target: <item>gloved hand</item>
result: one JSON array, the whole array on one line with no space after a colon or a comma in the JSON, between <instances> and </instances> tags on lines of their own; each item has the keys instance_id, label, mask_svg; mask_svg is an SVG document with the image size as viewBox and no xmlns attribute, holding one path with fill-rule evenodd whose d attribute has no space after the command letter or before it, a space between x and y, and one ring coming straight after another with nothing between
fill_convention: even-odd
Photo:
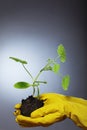
<instances>
[{"instance_id":1,"label":"gloved hand","mask_svg":"<svg viewBox=\"0 0 87 130\"><path fill-rule=\"evenodd\" d=\"M56 122L62 121L63 120L68 117L69 118L74 121L76 125L84 129L85 130L87 130L87 100L81 99L83 98L78 98L70 96L60 95L62 94L50 93L45 93L47 94L42 94L40 97L41 100L44 100L44 106L38 109L31 113L31 117L28 117L21 115L20 110L21 104L19 104L15 105L16 112L15 110L14 114L16 117L16 122L20 125L24 127L28 127L43 126L48 126Z\"/></svg>"}]
</instances>

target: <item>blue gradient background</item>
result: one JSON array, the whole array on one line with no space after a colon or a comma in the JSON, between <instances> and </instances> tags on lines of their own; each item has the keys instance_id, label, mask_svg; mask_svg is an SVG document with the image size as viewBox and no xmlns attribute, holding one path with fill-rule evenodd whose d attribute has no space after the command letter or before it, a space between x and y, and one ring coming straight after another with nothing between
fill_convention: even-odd
<instances>
[{"instance_id":1,"label":"blue gradient background","mask_svg":"<svg viewBox=\"0 0 87 130\"><path fill-rule=\"evenodd\" d=\"M80 97L87 99L87 62L86 57L87 53L86 36L86 27L85 0L0 0L0 130L19 130L23 129L15 123L15 119L13 115L14 107L15 104L21 101L21 98L26 98L33 90L30 88L26 90L20 90L13 88L13 84L18 81L30 81L28 76L21 66L21 65L9 59L9 56L19 57L28 61L28 65L26 67L30 69L33 76L35 76L41 68L45 65L48 58L52 58L56 57L56 51L58 44L62 43L65 47L67 52L67 62L61 66L62 70L61 69L62 74L70 74L71 78L71 83L68 91L63 91L60 82L60 78L50 72L44 72L40 77L40 79L47 80L49 84L45 85L42 85L40 89L41 93L48 92L53 92ZM28 128L31 130L46 130L44 129L51 130L55 129L68 130L80 130L71 120L67 119L46 128L41 127L33 128ZM23 130L27 130L24 127Z\"/></svg>"}]
</instances>

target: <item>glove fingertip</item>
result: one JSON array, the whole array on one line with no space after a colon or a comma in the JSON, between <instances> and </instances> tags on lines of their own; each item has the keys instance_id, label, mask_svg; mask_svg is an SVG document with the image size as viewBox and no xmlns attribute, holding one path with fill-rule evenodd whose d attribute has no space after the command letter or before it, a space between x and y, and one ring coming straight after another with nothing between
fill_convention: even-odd
<instances>
[{"instance_id":1,"label":"glove fingertip","mask_svg":"<svg viewBox=\"0 0 87 130\"><path fill-rule=\"evenodd\" d=\"M17 117L15 120L17 124L18 122Z\"/></svg>"},{"instance_id":2,"label":"glove fingertip","mask_svg":"<svg viewBox=\"0 0 87 130\"><path fill-rule=\"evenodd\" d=\"M17 111L13 112L13 115L16 116L16 112Z\"/></svg>"},{"instance_id":3,"label":"glove fingertip","mask_svg":"<svg viewBox=\"0 0 87 130\"><path fill-rule=\"evenodd\" d=\"M19 109L21 106L21 104L17 104L13 107L16 109Z\"/></svg>"}]
</instances>

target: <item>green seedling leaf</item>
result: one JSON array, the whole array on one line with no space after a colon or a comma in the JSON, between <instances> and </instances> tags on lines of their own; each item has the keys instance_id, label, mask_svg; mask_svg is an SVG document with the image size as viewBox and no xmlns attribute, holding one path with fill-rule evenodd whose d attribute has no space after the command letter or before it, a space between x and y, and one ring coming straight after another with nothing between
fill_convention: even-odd
<instances>
[{"instance_id":1,"label":"green seedling leaf","mask_svg":"<svg viewBox=\"0 0 87 130\"><path fill-rule=\"evenodd\" d=\"M54 73L58 73L58 72L60 68L60 64L54 64L53 68L52 69Z\"/></svg>"},{"instance_id":2,"label":"green seedling leaf","mask_svg":"<svg viewBox=\"0 0 87 130\"><path fill-rule=\"evenodd\" d=\"M41 68L41 73L43 71L47 71L52 70L52 67L51 66L48 66L44 67L42 70Z\"/></svg>"},{"instance_id":3,"label":"green seedling leaf","mask_svg":"<svg viewBox=\"0 0 87 130\"><path fill-rule=\"evenodd\" d=\"M62 86L64 90L68 90L68 89L70 82L70 76L69 75L65 75L62 79Z\"/></svg>"},{"instance_id":4,"label":"green seedling leaf","mask_svg":"<svg viewBox=\"0 0 87 130\"><path fill-rule=\"evenodd\" d=\"M49 64L53 63L53 60L52 59L48 59L47 61Z\"/></svg>"},{"instance_id":5,"label":"green seedling leaf","mask_svg":"<svg viewBox=\"0 0 87 130\"><path fill-rule=\"evenodd\" d=\"M60 61L64 63L66 60L66 52L64 46L61 44L60 44L57 49L57 52L60 58Z\"/></svg>"},{"instance_id":6,"label":"green seedling leaf","mask_svg":"<svg viewBox=\"0 0 87 130\"><path fill-rule=\"evenodd\" d=\"M48 59L47 62L50 63L51 61L51 59Z\"/></svg>"},{"instance_id":7,"label":"green seedling leaf","mask_svg":"<svg viewBox=\"0 0 87 130\"><path fill-rule=\"evenodd\" d=\"M8 57L11 59L17 62L19 62L23 64L27 64L27 61L23 60L13 57Z\"/></svg>"},{"instance_id":8,"label":"green seedling leaf","mask_svg":"<svg viewBox=\"0 0 87 130\"><path fill-rule=\"evenodd\" d=\"M44 68L45 71L52 70L52 67L50 66L48 66Z\"/></svg>"},{"instance_id":9,"label":"green seedling leaf","mask_svg":"<svg viewBox=\"0 0 87 130\"><path fill-rule=\"evenodd\" d=\"M25 89L31 86L29 83L25 82L18 82L14 84L14 87L20 89Z\"/></svg>"}]
</instances>

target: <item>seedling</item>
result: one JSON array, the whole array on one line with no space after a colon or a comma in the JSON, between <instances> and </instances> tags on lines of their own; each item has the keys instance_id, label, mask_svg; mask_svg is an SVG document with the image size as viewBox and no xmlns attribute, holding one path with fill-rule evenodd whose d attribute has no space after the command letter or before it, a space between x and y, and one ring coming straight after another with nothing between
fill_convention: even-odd
<instances>
[{"instance_id":1,"label":"seedling","mask_svg":"<svg viewBox=\"0 0 87 130\"><path fill-rule=\"evenodd\" d=\"M68 90L68 89L70 82L70 76L68 74L64 76L62 74L61 75L59 71L60 69L60 64L58 63L58 59L61 63L65 63L66 61L66 52L64 46L61 44L59 44L57 48L57 56L53 59L49 59L47 60L47 64L41 69L40 70L36 76L37 77L33 77L29 70L24 66L27 64L27 61L19 59L14 57L11 57L9 58L17 62L20 62L27 73L31 78L32 79L32 83L23 82L22 80L22 82L18 82L14 84L14 87L20 89L25 89L31 87L33 88L33 94L32 94L34 97L35 93L37 92L37 97L39 98L40 93L39 88L40 84L47 84L47 83L46 81L42 81L38 80L40 75L45 71L51 71L55 73L56 74L57 74L62 78L61 83L63 90ZM37 89L37 91L36 91L36 87Z\"/></svg>"}]
</instances>

